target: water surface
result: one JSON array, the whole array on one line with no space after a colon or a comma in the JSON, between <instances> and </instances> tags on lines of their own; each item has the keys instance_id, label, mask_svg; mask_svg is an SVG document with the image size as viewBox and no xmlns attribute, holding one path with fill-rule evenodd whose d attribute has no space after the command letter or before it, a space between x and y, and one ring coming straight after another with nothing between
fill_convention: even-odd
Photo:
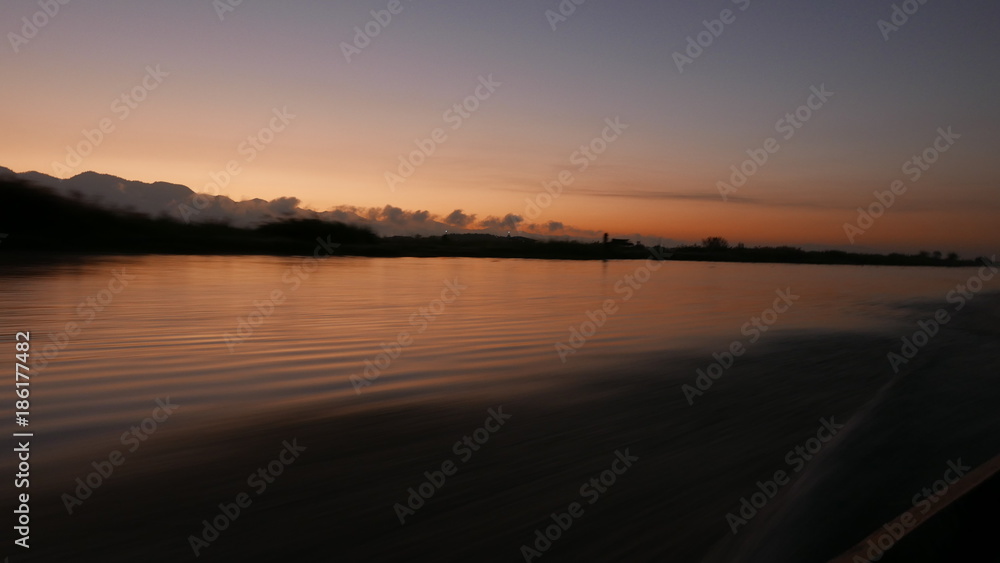
<instances>
[{"instance_id":1,"label":"water surface","mask_svg":"<svg viewBox=\"0 0 1000 563\"><path fill-rule=\"evenodd\" d=\"M501 388L507 391L571 378L585 370L610 369L642 354L672 352L710 355L736 340L749 341L740 327L773 305L778 289L800 296L759 341L805 332L903 330L904 305L927 300L944 302L946 292L974 272L958 269L664 262L652 273L639 261L592 262L447 258L329 258L315 263L301 258L142 256L105 258L79 263L55 263L43 268L6 269L0 276L3 339L9 342L17 331L31 331L33 347L31 430L43 435L48 448L65 448L84 439L112 440L150 414L156 398L170 397L188 422L245 415L297 403L326 404L332 412L382 400L460 399L463 393ZM579 350L562 361L554 345L569 342L572 327L580 327L608 299L616 310ZM385 344L391 350L412 339L358 397L350 376L361 376L368 361L377 362ZM255 323L251 333L238 331L241 321ZM66 323L77 323L80 332L68 336ZM47 345L51 360L39 362ZM280 291L280 305L267 304ZM123 290L114 272L128 281Z\"/></svg>"}]
</instances>

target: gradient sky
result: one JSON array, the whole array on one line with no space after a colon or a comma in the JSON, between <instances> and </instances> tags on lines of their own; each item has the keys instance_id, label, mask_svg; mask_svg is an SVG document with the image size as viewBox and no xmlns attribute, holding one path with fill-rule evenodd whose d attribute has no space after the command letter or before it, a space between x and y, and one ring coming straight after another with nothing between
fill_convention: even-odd
<instances>
[{"instance_id":1,"label":"gradient sky","mask_svg":"<svg viewBox=\"0 0 1000 563\"><path fill-rule=\"evenodd\" d=\"M886 40L877 22L891 18L894 2L871 0L829 2L717 0L692 2L587 1L553 30L544 12L559 9L559 0L401 2L402 10L348 63L341 49L389 0L342 2L245 0L220 20L212 1L72 0L15 51L11 39L40 8L37 1L8 0L0 8L5 41L0 58L4 75L0 164L20 172L34 170L65 178L90 169L134 180L178 182L199 191L232 159L241 162L241 172L220 193L238 199L295 196L313 210L342 205L423 209L443 216L458 208L479 215L526 214L526 201L566 169L576 180L532 222L557 221L583 229L694 241L713 234L753 244L850 246L843 227L896 179L904 180L909 190L857 240L857 248L912 251L924 249L992 255L1000 244L996 150L1000 144L1000 77L997 72L1000 37L994 29L1000 10L994 0L928 1ZM782 147L726 202L717 185L770 136ZM384 175L438 127L449 136L407 180L391 191ZM735 19L681 74L672 56L727 8ZM916 183L902 172L903 163L933 145L939 127L950 128L961 137ZM584 172L569 160L573 152L602 133L607 118L618 118L630 127ZM787 142L775 130L776 121L806 102L813 85L835 93ZM268 125L274 108L286 108L297 117L250 163L239 149L246 138ZM475 92L480 77L491 76L502 85L454 130L443 112ZM112 101L141 84L148 64L170 73L124 120ZM106 117L115 127L80 164L67 172L52 167Z\"/></svg>"}]
</instances>

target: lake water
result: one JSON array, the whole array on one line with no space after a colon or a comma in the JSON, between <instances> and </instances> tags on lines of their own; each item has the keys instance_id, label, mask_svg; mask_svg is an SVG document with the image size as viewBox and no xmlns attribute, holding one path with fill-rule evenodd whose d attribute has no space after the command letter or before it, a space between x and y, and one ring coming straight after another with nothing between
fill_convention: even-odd
<instances>
[{"instance_id":1,"label":"lake water","mask_svg":"<svg viewBox=\"0 0 1000 563\"><path fill-rule=\"evenodd\" d=\"M639 261L590 262L440 258L329 258L315 263L301 258L141 256L104 258L0 271L3 341L12 354L14 333L30 330L32 346L30 430L43 437L46 449L66 449L89 440L111 441L150 414L158 397L180 405L188 421L242 416L299 403L325 404L332 413L385 400L419 401L430 397L460 400L464 394L551 384L589 370L609 369L636 355L670 352L705 354L706 364L735 340L749 341L740 327L773 305L778 289L800 296L760 339L805 332L902 330L906 304L924 301L943 302L947 292L974 272L967 269L948 269L664 262L652 273ZM571 327L579 327L609 299L614 313L563 363L554 345L570 341ZM356 393L351 376L362 376L367 361L380 363L379 375ZM396 356L386 365L382 344Z\"/></svg>"}]
</instances>

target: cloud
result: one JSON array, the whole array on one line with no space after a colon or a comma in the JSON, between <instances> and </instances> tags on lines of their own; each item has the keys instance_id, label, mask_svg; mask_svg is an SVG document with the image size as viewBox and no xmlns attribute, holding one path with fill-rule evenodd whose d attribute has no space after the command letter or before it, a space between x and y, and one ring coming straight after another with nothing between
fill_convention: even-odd
<instances>
[{"instance_id":1,"label":"cloud","mask_svg":"<svg viewBox=\"0 0 1000 563\"><path fill-rule=\"evenodd\" d=\"M717 190L709 190L702 192L687 193L637 189L626 187L612 189L608 188L595 189L577 188L564 190L563 196L570 195L609 198L634 199L658 201L687 201L717 203L721 204L728 203L782 207L832 209L839 209L844 207L824 202L814 202L788 199L749 197L729 194L724 201ZM536 188L503 187L494 189L526 193L538 193ZM758 191L763 191L762 187Z\"/></svg>"},{"instance_id":2,"label":"cloud","mask_svg":"<svg viewBox=\"0 0 1000 563\"><path fill-rule=\"evenodd\" d=\"M277 215L286 215L290 216L295 215L301 202L298 198L292 197L282 197L268 202L267 208Z\"/></svg>"},{"instance_id":3,"label":"cloud","mask_svg":"<svg viewBox=\"0 0 1000 563\"><path fill-rule=\"evenodd\" d=\"M565 239L581 239L598 240L603 236L603 232L595 230L583 229L568 225L561 222L551 220L543 224L532 223L522 225L519 230L521 234L538 235L552 238Z\"/></svg>"},{"instance_id":4,"label":"cloud","mask_svg":"<svg viewBox=\"0 0 1000 563\"><path fill-rule=\"evenodd\" d=\"M458 227L466 227L472 224L476 221L476 214L469 215L465 214L461 209L457 209L443 219L446 224Z\"/></svg>"},{"instance_id":5,"label":"cloud","mask_svg":"<svg viewBox=\"0 0 1000 563\"><path fill-rule=\"evenodd\" d=\"M378 217L382 220L397 224L404 224L407 218L407 213L400 208L389 205L386 205L382 210Z\"/></svg>"},{"instance_id":6,"label":"cloud","mask_svg":"<svg viewBox=\"0 0 1000 563\"><path fill-rule=\"evenodd\" d=\"M516 230L518 226L524 220L521 216L511 213L509 213L502 218L499 218L494 216L490 216L480 222L479 225L486 229L503 229Z\"/></svg>"}]
</instances>

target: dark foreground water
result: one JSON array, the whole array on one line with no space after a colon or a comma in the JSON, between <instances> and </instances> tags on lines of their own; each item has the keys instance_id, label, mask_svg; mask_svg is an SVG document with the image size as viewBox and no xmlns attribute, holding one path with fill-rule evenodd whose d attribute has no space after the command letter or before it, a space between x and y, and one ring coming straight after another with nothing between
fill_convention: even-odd
<instances>
[{"instance_id":1,"label":"dark foreground water","mask_svg":"<svg viewBox=\"0 0 1000 563\"><path fill-rule=\"evenodd\" d=\"M13 354L15 333L31 332L31 416L31 445L31 549L8 548L12 561L342 560L351 561L827 561L905 510L957 460L976 467L999 453L997 300L989 279L961 298L950 292L980 270L729 264L440 259L197 257L125 257L24 267L3 266L0 335ZM950 316L897 374L886 357L941 308ZM773 492L761 508L739 510L761 490ZM0 464L13 474L15 458L7 454ZM8 507L15 491L7 484L3 501Z\"/></svg>"}]
</instances>

